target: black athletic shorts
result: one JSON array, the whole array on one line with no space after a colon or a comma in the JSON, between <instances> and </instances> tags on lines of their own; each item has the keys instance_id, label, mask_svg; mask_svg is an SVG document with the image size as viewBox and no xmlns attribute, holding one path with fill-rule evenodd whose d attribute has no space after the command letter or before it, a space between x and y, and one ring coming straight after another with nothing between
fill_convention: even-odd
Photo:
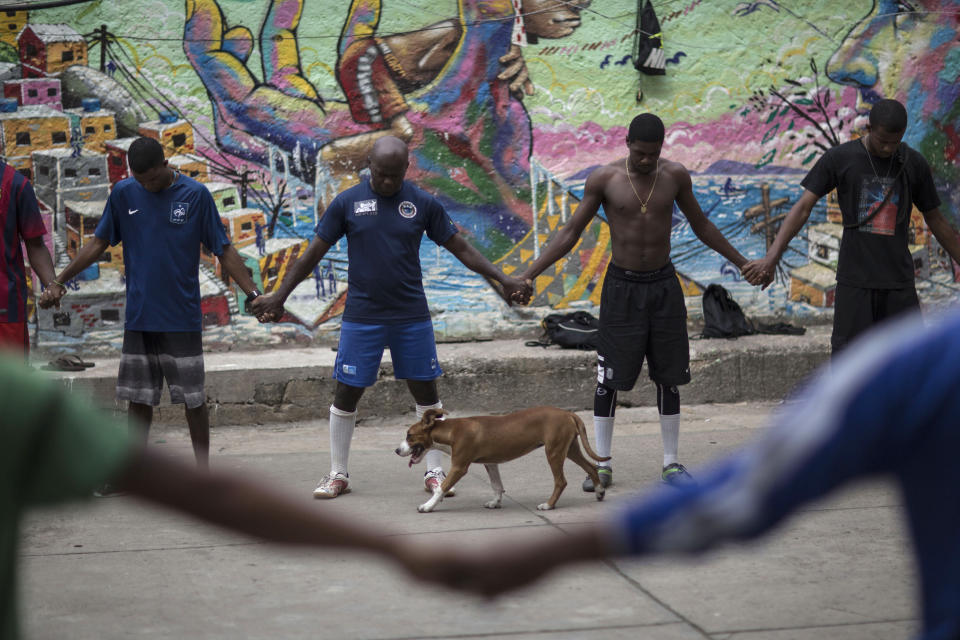
<instances>
[{"instance_id":1,"label":"black athletic shorts","mask_svg":"<svg viewBox=\"0 0 960 640\"><path fill-rule=\"evenodd\" d=\"M689 359L689 348L684 297L672 263L652 272L638 272L625 270L611 263L606 272L601 296L598 356L598 382L613 389L624 390L632 389L640 373L643 362L647 358L649 378L655 382L669 386L681 385L690 382Z\"/></svg>"},{"instance_id":2,"label":"black athletic shorts","mask_svg":"<svg viewBox=\"0 0 960 640\"><path fill-rule=\"evenodd\" d=\"M165 379L169 389L170 399L173 404L185 404L187 408L198 408L206 402L204 386L205 378L201 332L145 332L125 330L117 383L117 398L140 404L155 406L159 405Z\"/></svg>"},{"instance_id":3,"label":"black athletic shorts","mask_svg":"<svg viewBox=\"0 0 960 640\"><path fill-rule=\"evenodd\" d=\"M844 348L858 336L888 318L917 309L920 305L915 286L897 289L876 289L864 288L838 283L835 290L833 331L831 342L833 355Z\"/></svg>"}]
</instances>

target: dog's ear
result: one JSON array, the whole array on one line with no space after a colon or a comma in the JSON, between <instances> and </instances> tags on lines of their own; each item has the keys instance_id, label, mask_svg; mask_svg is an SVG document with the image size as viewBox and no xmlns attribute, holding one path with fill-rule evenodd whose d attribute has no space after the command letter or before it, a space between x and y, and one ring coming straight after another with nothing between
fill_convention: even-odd
<instances>
[{"instance_id":1,"label":"dog's ear","mask_svg":"<svg viewBox=\"0 0 960 640\"><path fill-rule=\"evenodd\" d=\"M430 429L436 425L436 421L444 419L442 418L447 412L442 409L428 409L424 414L422 420L425 429Z\"/></svg>"}]
</instances>

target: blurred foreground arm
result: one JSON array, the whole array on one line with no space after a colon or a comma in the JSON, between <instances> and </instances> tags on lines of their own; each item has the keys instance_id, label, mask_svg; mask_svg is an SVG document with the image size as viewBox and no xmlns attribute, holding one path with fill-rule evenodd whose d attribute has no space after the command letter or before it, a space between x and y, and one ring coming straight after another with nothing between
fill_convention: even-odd
<instances>
[{"instance_id":1,"label":"blurred foreground arm","mask_svg":"<svg viewBox=\"0 0 960 640\"><path fill-rule=\"evenodd\" d=\"M395 559L410 570L421 561L421 556L396 538L384 535L382 528L370 526L310 507L261 482L253 481L244 476L219 472L209 473L198 471L195 466L169 457L148 448L135 455L118 482L124 489L150 502L185 513L214 524L270 542L291 545L353 549Z\"/></svg>"}]
</instances>

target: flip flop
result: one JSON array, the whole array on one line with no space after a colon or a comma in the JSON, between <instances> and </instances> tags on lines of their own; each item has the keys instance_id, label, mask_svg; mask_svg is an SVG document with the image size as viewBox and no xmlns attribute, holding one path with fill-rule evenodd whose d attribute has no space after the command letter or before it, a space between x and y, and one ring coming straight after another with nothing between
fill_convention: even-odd
<instances>
[{"instance_id":1,"label":"flip flop","mask_svg":"<svg viewBox=\"0 0 960 640\"><path fill-rule=\"evenodd\" d=\"M62 357L48 362L48 364L41 367L41 369L51 371L84 371L85 367L73 364L64 358Z\"/></svg>"},{"instance_id":2,"label":"flip flop","mask_svg":"<svg viewBox=\"0 0 960 640\"><path fill-rule=\"evenodd\" d=\"M46 365L40 368L45 370L58 371L67 371L71 372L78 371L83 371L87 368L95 366L95 363L85 361L79 356L75 354L68 354L59 357L51 361Z\"/></svg>"},{"instance_id":3,"label":"flip flop","mask_svg":"<svg viewBox=\"0 0 960 640\"><path fill-rule=\"evenodd\" d=\"M94 367L95 363L83 360L83 358L76 354L67 354L62 356L57 360L63 360L70 364L75 366L79 366L83 368L87 368Z\"/></svg>"}]
</instances>

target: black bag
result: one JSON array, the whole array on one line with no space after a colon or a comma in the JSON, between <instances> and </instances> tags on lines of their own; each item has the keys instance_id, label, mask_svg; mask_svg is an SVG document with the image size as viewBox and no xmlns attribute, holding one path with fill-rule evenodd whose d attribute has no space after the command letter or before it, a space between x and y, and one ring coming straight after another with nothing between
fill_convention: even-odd
<instances>
[{"instance_id":1,"label":"black bag","mask_svg":"<svg viewBox=\"0 0 960 640\"><path fill-rule=\"evenodd\" d=\"M527 342L526 346L548 346L556 344L563 348L569 348L585 350L596 350L598 344L599 326L599 321L589 313L584 311L578 311L570 313L562 314L556 313L545 316L541 322L544 332L539 340Z\"/></svg>"},{"instance_id":2,"label":"black bag","mask_svg":"<svg viewBox=\"0 0 960 640\"><path fill-rule=\"evenodd\" d=\"M661 28L652 4L649 0L645 1L641 9L638 5L637 24L634 35L633 56L633 64L638 71L648 75L665 75L665 57L662 45Z\"/></svg>"},{"instance_id":3,"label":"black bag","mask_svg":"<svg viewBox=\"0 0 960 640\"><path fill-rule=\"evenodd\" d=\"M703 337L710 338L732 338L755 333L753 326L744 314L740 307L725 288L718 284L711 284L706 289L702 298L704 321Z\"/></svg>"}]
</instances>

